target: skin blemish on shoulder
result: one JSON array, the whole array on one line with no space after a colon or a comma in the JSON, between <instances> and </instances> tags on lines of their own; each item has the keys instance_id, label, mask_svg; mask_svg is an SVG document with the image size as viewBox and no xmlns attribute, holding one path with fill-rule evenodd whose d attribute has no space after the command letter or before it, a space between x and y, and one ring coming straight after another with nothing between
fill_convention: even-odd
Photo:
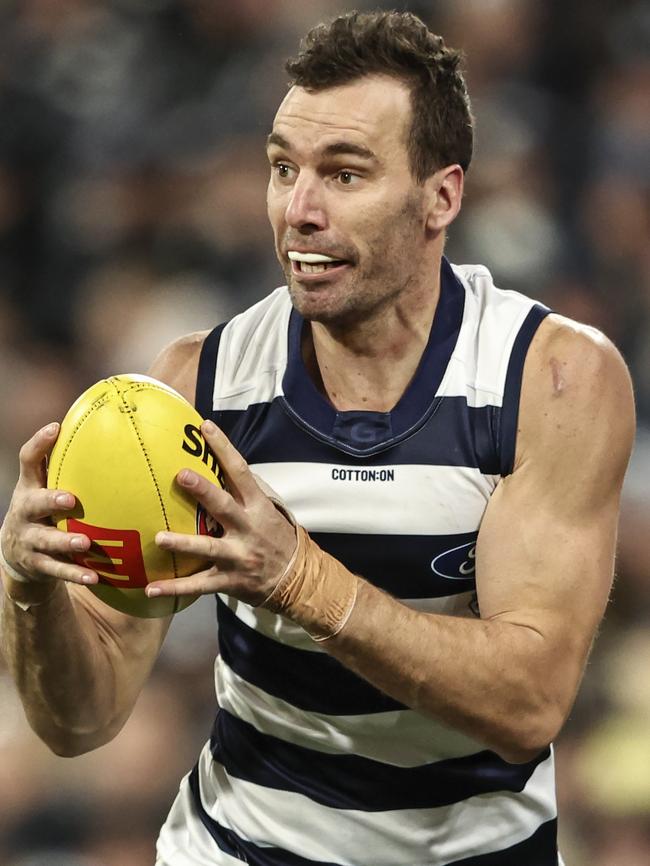
<instances>
[{"instance_id":1,"label":"skin blemish on shoulder","mask_svg":"<svg viewBox=\"0 0 650 866\"><path fill-rule=\"evenodd\" d=\"M560 397L566 388L567 384L566 380L563 375L562 369L563 365L557 358L551 357L549 362L551 367L553 386L553 395L556 397Z\"/></svg>"}]
</instances>

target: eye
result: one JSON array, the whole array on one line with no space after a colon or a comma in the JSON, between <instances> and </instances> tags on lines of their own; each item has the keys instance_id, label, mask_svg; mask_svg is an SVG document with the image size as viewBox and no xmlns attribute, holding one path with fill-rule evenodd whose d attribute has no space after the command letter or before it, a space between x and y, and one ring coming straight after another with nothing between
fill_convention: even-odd
<instances>
[{"instance_id":1,"label":"eye","mask_svg":"<svg viewBox=\"0 0 650 866\"><path fill-rule=\"evenodd\" d=\"M273 167L276 174L281 180L287 180L291 178L294 170L288 165L284 163L278 162Z\"/></svg>"},{"instance_id":2,"label":"eye","mask_svg":"<svg viewBox=\"0 0 650 866\"><path fill-rule=\"evenodd\" d=\"M340 170L336 176L340 184L348 186L354 184L360 179L359 175L355 174L349 170Z\"/></svg>"}]
</instances>

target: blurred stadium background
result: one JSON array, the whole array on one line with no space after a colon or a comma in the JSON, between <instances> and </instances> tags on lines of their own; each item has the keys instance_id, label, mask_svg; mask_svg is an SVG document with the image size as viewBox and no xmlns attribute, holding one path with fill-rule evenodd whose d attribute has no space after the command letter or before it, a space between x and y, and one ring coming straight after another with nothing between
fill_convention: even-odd
<instances>
[{"instance_id":1,"label":"blurred stadium background","mask_svg":"<svg viewBox=\"0 0 650 866\"><path fill-rule=\"evenodd\" d=\"M213 326L254 301L281 281L266 220L264 138L286 86L283 61L309 26L350 6L312 0L0 0L0 403L0 515L5 511L16 478L18 446L44 422L61 417L80 390L107 373L143 371L164 343L185 331ZM646 866L650 861L650 66L650 4L636 0L434 0L394 5L417 12L451 44L464 47L478 128L478 146L462 217L450 232L449 255L455 261L486 263L502 286L532 293L559 311L602 328L620 347L634 373L640 421L637 447L624 497L616 589L575 710L557 746L562 843L567 866ZM56 759L32 735L0 662L0 863L10 866L147 866L153 862L153 840L178 785L209 729L214 710L211 668L215 646L212 599L205 599L177 618L151 681L126 727L113 744L76 760Z\"/></svg>"}]
</instances>

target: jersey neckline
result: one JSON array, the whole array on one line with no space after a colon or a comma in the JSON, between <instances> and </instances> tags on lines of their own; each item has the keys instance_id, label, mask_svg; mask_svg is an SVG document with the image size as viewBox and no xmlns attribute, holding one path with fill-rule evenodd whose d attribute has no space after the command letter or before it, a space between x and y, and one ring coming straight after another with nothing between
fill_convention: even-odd
<instances>
[{"instance_id":1,"label":"jersey neckline","mask_svg":"<svg viewBox=\"0 0 650 866\"><path fill-rule=\"evenodd\" d=\"M426 347L414 376L401 398L392 410L386 413L364 410L338 411L319 391L310 377L302 357L301 339L305 320L295 308L291 311L288 330L288 359L283 381L283 403L293 417L316 436L349 453L369 456L391 445L408 434L429 416L434 407L436 394L456 344L463 317L465 294L464 288L454 273L447 259L443 257L441 262L440 281L440 294Z\"/></svg>"}]
</instances>

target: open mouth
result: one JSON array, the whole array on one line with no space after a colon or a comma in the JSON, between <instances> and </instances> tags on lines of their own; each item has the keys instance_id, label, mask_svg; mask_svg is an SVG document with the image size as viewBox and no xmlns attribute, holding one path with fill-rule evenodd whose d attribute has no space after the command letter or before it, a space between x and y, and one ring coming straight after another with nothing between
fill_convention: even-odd
<instances>
[{"instance_id":1,"label":"open mouth","mask_svg":"<svg viewBox=\"0 0 650 866\"><path fill-rule=\"evenodd\" d=\"M294 273L306 275L322 275L329 271L335 270L349 264L347 261L336 259L326 255L318 253L304 253L291 250L288 253L288 257L292 263L292 269Z\"/></svg>"}]
</instances>

